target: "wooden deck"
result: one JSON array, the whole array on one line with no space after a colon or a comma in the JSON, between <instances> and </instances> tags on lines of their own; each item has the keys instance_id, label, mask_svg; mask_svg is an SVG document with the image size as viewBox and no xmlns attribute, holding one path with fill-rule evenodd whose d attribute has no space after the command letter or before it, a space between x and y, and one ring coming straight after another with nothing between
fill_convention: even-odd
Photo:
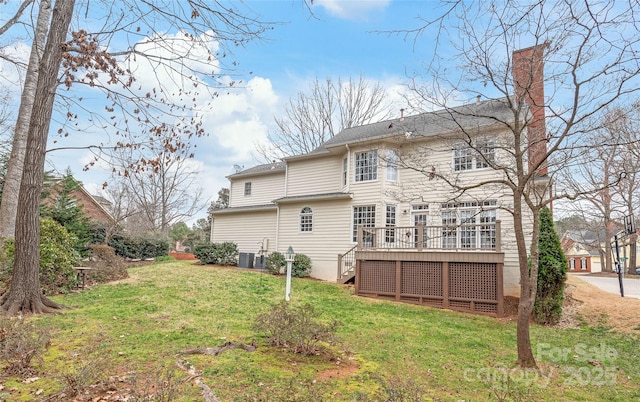
<instances>
[{"instance_id":1,"label":"wooden deck","mask_svg":"<svg viewBox=\"0 0 640 402\"><path fill-rule=\"evenodd\" d=\"M358 247L355 248L355 291L357 295L386 299L482 314L500 316L504 314L503 274L504 254L500 250L500 226L498 222L491 225L466 225L460 228L434 227L393 228L395 233L403 233L404 238L402 243L395 240L396 236L390 236L389 228L360 228ZM449 250L441 246L453 246ZM377 240L385 238L383 243Z\"/></svg>"}]
</instances>

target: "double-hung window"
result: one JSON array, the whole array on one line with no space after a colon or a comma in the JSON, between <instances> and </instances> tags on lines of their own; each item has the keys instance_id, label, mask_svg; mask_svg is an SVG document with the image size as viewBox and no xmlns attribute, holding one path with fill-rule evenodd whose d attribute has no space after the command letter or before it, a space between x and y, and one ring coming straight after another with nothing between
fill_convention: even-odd
<instances>
[{"instance_id":1,"label":"double-hung window","mask_svg":"<svg viewBox=\"0 0 640 402\"><path fill-rule=\"evenodd\" d=\"M482 140L477 142L476 150L477 150L475 157L476 157L476 168L478 169L490 167L488 166L495 161L495 145L493 140Z\"/></svg>"},{"instance_id":2,"label":"double-hung window","mask_svg":"<svg viewBox=\"0 0 640 402\"><path fill-rule=\"evenodd\" d=\"M470 147L465 145L461 145L454 149L454 171L462 171L471 170L473 167L473 153Z\"/></svg>"},{"instance_id":3,"label":"double-hung window","mask_svg":"<svg viewBox=\"0 0 640 402\"><path fill-rule=\"evenodd\" d=\"M378 158L376 149L370 151L355 153L355 175L354 177L356 182L370 181L377 180L377 172Z\"/></svg>"},{"instance_id":4,"label":"double-hung window","mask_svg":"<svg viewBox=\"0 0 640 402\"><path fill-rule=\"evenodd\" d=\"M487 168L495 161L495 144L493 140L477 140L473 146L466 144L461 144L455 147L453 151L453 167L456 172Z\"/></svg>"},{"instance_id":5,"label":"double-hung window","mask_svg":"<svg viewBox=\"0 0 640 402\"><path fill-rule=\"evenodd\" d=\"M457 248L457 213L455 209L451 209L444 205L441 211L442 231L442 248L445 249Z\"/></svg>"},{"instance_id":6,"label":"double-hung window","mask_svg":"<svg viewBox=\"0 0 640 402\"><path fill-rule=\"evenodd\" d=\"M249 196L251 195L252 187L252 183L250 182L245 182L244 185L244 196Z\"/></svg>"},{"instance_id":7,"label":"double-hung window","mask_svg":"<svg viewBox=\"0 0 640 402\"><path fill-rule=\"evenodd\" d=\"M385 243L390 244L395 243L396 237L396 228L395 230L396 222L396 205L386 205L386 220L385 225L388 229L385 229Z\"/></svg>"},{"instance_id":8,"label":"double-hung window","mask_svg":"<svg viewBox=\"0 0 640 402\"><path fill-rule=\"evenodd\" d=\"M455 248L466 249L496 249L496 200L489 200L480 202L462 202L458 203L442 204L441 209L442 235L441 233L442 244L442 248L447 249Z\"/></svg>"},{"instance_id":9,"label":"double-hung window","mask_svg":"<svg viewBox=\"0 0 640 402\"><path fill-rule=\"evenodd\" d=\"M352 241L357 243L358 239L358 231L359 227L370 228L375 227L375 205L370 205L368 206L359 206L353 207ZM373 242L373 234L368 232L363 235L365 244Z\"/></svg>"},{"instance_id":10,"label":"double-hung window","mask_svg":"<svg viewBox=\"0 0 640 402\"><path fill-rule=\"evenodd\" d=\"M386 171L386 181L397 181L398 175L398 156L396 152L392 150L387 150Z\"/></svg>"},{"instance_id":11,"label":"double-hung window","mask_svg":"<svg viewBox=\"0 0 640 402\"><path fill-rule=\"evenodd\" d=\"M496 216L495 201L486 201L479 213L478 220L479 225L480 249L496 249Z\"/></svg>"},{"instance_id":12,"label":"double-hung window","mask_svg":"<svg viewBox=\"0 0 640 402\"><path fill-rule=\"evenodd\" d=\"M343 160L342 173L342 182L343 186L346 186L347 185L348 175L348 158L345 157Z\"/></svg>"}]
</instances>

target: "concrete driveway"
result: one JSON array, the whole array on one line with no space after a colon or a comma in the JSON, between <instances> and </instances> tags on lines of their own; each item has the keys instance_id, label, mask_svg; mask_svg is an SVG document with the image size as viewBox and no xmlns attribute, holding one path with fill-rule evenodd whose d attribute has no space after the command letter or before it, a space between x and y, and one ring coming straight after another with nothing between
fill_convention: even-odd
<instances>
[{"instance_id":1,"label":"concrete driveway","mask_svg":"<svg viewBox=\"0 0 640 402\"><path fill-rule=\"evenodd\" d=\"M617 277L606 277L587 275L572 275L605 291L619 295L620 295L620 291L619 282ZM625 276L623 280L624 297L631 297L640 299L640 277L633 275L635 276Z\"/></svg>"}]
</instances>

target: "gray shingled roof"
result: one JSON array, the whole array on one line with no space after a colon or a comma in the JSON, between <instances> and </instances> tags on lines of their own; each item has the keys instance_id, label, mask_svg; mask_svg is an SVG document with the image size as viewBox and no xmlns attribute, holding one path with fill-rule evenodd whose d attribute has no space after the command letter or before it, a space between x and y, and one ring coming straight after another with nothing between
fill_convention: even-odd
<instances>
[{"instance_id":1,"label":"gray shingled roof","mask_svg":"<svg viewBox=\"0 0 640 402\"><path fill-rule=\"evenodd\" d=\"M272 201L277 204L280 203L291 202L304 201L323 200L340 199L353 198L353 193L337 192L331 193L324 193L312 194L293 196L283 197Z\"/></svg>"},{"instance_id":2,"label":"gray shingled roof","mask_svg":"<svg viewBox=\"0 0 640 402\"><path fill-rule=\"evenodd\" d=\"M461 128L468 130L476 128L490 126L495 124L514 121L513 111L509 106L506 98L499 98L461 106L453 108L383 121L345 129L308 154L288 157L284 160L303 158L329 153L328 149L355 143L380 139L393 136L404 135L408 132L417 137L429 137L448 133ZM285 170L285 163L277 162L274 170L271 164L258 165L226 177L236 178L248 175L265 174L271 171Z\"/></svg>"},{"instance_id":3,"label":"gray shingled roof","mask_svg":"<svg viewBox=\"0 0 640 402\"><path fill-rule=\"evenodd\" d=\"M276 205L272 203L270 204L266 204L256 205L237 207L230 207L218 209L212 211L212 215L227 214L246 212L252 211L271 210L276 210Z\"/></svg>"},{"instance_id":4,"label":"gray shingled roof","mask_svg":"<svg viewBox=\"0 0 640 402\"><path fill-rule=\"evenodd\" d=\"M569 238L575 242L583 244L595 245L599 245L602 238L604 241L604 229L599 233L590 230L570 229L566 230L565 237Z\"/></svg>"},{"instance_id":5,"label":"gray shingled roof","mask_svg":"<svg viewBox=\"0 0 640 402\"><path fill-rule=\"evenodd\" d=\"M513 112L509 107L505 98L490 100L449 109L398 118L345 129L326 142L318 149L311 153L322 152L322 148L328 148L392 136L409 132L417 136L425 137L448 133L461 127L468 130L478 127L493 125L499 122L510 122L514 120Z\"/></svg>"},{"instance_id":6,"label":"gray shingled roof","mask_svg":"<svg viewBox=\"0 0 640 402\"><path fill-rule=\"evenodd\" d=\"M285 162L274 162L272 163L258 165L232 174L226 177L229 178L234 178L241 177L247 175L252 175L267 174L279 172L284 172L286 168Z\"/></svg>"}]
</instances>

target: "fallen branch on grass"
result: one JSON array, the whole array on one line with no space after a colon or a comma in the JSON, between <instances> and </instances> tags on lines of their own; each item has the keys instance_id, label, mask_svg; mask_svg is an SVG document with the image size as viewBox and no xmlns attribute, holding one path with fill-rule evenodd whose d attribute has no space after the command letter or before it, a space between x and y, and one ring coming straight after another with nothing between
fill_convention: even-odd
<instances>
[{"instance_id":1,"label":"fallen branch on grass","mask_svg":"<svg viewBox=\"0 0 640 402\"><path fill-rule=\"evenodd\" d=\"M244 350L248 352L252 352L256 350L257 347L254 340L252 343L248 345L246 344L238 344L230 342L225 342L222 346L211 348L201 348L191 349L177 353L183 355L190 354L200 354L216 356L225 351L239 348Z\"/></svg>"},{"instance_id":2,"label":"fallen branch on grass","mask_svg":"<svg viewBox=\"0 0 640 402\"><path fill-rule=\"evenodd\" d=\"M219 402L210 387L205 384L200 378L200 375L196 371L195 367L190 363L184 359L179 359L176 363L181 369L191 376L196 384L202 391L203 400L206 402Z\"/></svg>"},{"instance_id":3,"label":"fallen branch on grass","mask_svg":"<svg viewBox=\"0 0 640 402\"><path fill-rule=\"evenodd\" d=\"M187 373L194 382L202 391L202 395L205 402L219 402L210 387L205 384L200 378L200 376L193 365L185 359L181 358L176 361L177 366ZM225 351L239 348L249 352L255 351L257 347L254 340L250 345L244 344L237 344L230 342L225 342L222 346L211 348L197 348L183 351L178 353L179 355L195 354L200 354L216 356Z\"/></svg>"}]
</instances>

